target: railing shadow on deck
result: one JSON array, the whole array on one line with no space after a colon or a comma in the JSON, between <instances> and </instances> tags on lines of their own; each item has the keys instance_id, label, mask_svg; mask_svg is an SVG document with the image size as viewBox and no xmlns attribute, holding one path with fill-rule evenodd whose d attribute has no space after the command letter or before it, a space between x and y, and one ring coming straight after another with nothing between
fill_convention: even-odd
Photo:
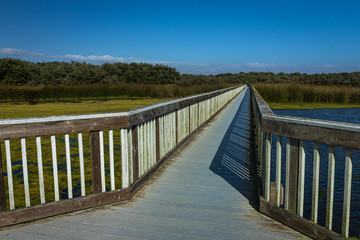
<instances>
[{"instance_id":1,"label":"railing shadow on deck","mask_svg":"<svg viewBox=\"0 0 360 240\"><path fill-rule=\"evenodd\" d=\"M254 209L258 209L259 204L257 186L257 175L255 163L251 159L255 159L251 150L251 123L250 100L250 93L248 90L236 114L224 136L221 143L209 168L213 172L221 177L237 190L246 198L248 199L249 203Z\"/></svg>"}]
</instances>

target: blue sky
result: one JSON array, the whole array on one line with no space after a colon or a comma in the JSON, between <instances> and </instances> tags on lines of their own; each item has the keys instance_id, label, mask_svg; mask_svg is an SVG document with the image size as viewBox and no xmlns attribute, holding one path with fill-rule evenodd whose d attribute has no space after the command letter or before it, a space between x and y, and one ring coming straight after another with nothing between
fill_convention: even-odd
<instances>
[{"instance_id":1,"label":"blue sky","mask_svg":"<svg viewBox=\"0 0 360 240\"><path fill-rule=\"evenodd\" d=\"M0 0L0 57L13 57L34 61L83 61L99 64L106 62L137 62L158 63L175 67L182 73L211 74L229 72L233 73L255 71L321 73L348 71L360 71L360 1L338 0L267 1L263 0L255 1L186 1L160 1L120 0L114 1L74 0L70 1L10 0Z\"/></svg>"}]
</instances>

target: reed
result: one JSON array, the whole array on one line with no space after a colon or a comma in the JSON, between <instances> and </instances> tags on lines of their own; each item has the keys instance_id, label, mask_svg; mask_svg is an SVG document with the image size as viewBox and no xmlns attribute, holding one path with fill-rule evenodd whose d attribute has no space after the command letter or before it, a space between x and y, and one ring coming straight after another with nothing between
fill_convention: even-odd
<instances>
[{"instance_id":1,"label":"reed","mask_svg":"<svg viewBox=\"0 0 360 240\"><path fill-rule=\"evenodd\" d=\"M281 103L292 102L301 103L299 102L326 103L360 103L360 87L338 86L311 85L305 84L300 84L280 83L276 84L270 83L258 83L253 85L264 99L264 101Z\"/></svg>"},{"instance_id":2,"label":"reed","mask_svg":"<svg viewBox=\"0 0 360 240\"><path fill-rule=\"evenodd\" d=\"M177 85L173 84L169 85L139 84L122 84L118 85L100 84L90 84L86 85L70 85L48 86L26 86L4 85L0 85L0 102L40 102L63 101L90 100L105 100L124 97L159 98L174 98L187 96L201 93L208 92L233 86L232 84L205 84L186 86Z\"/></svg>"}]
</instances>

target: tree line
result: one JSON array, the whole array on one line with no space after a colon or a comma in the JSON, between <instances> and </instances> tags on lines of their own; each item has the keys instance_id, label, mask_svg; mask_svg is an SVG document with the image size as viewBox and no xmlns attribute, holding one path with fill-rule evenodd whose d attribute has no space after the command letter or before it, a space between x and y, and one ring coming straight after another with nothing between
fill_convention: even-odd
<instances>
[{"instance_id":1,"label":"tree line","mask_svg":"<svg viewBox=\"0 0 360 240\"><path fill-rule=\"evenodd\" d=\"M152 84L175 84L184 85L207 84L235 84L244 83L251 84L264 82L267 83L298 83L324 85L341 85L360 86L360 72L319 74L293 73L253 72L227 73L212 75L181 74L174 68L162 65L155 65L143 63L105 63L101 65L96 65L87 63L71 62L33 62L10 58L0 58L0 84L13 85L29 85L33 86L40 85L71 85L94 84L125 84L129 83Z\"/></svg>"},{"instance_id":2,"label":"tree line","mask_svg":"<svg viewBox=\"0 0 360 240\"><path fill-rule=\"evenodd\" d=\"M73 62L32 62L9 58L2 58L0 61L0 84L19 85L73 85L96 84L124 84L128 83L149 84L172 84L180 81L180 73L173 68L161 65L154 65L143 63L105 63L101 65L96 65L85 63Z\"/></svg>"}]
</instances>

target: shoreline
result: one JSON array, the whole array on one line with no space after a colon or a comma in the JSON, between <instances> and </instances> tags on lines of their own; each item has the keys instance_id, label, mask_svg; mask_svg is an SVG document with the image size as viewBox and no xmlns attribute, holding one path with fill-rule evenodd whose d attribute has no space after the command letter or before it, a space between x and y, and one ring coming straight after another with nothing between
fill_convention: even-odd
<instances>
[{"instance_id":1,"label":"shoreline","mask_svg":"<svg viewBox=\"0 0 360 240\"><path fill-rule=\"evenodd\" d=\"M342 103L324 103L296 102L279 103L275 102L268 102L268 104L272 110L300 110L321 109L331 109L350 108L360 108L360 104Z\"/></svg>"}]
</instances>

